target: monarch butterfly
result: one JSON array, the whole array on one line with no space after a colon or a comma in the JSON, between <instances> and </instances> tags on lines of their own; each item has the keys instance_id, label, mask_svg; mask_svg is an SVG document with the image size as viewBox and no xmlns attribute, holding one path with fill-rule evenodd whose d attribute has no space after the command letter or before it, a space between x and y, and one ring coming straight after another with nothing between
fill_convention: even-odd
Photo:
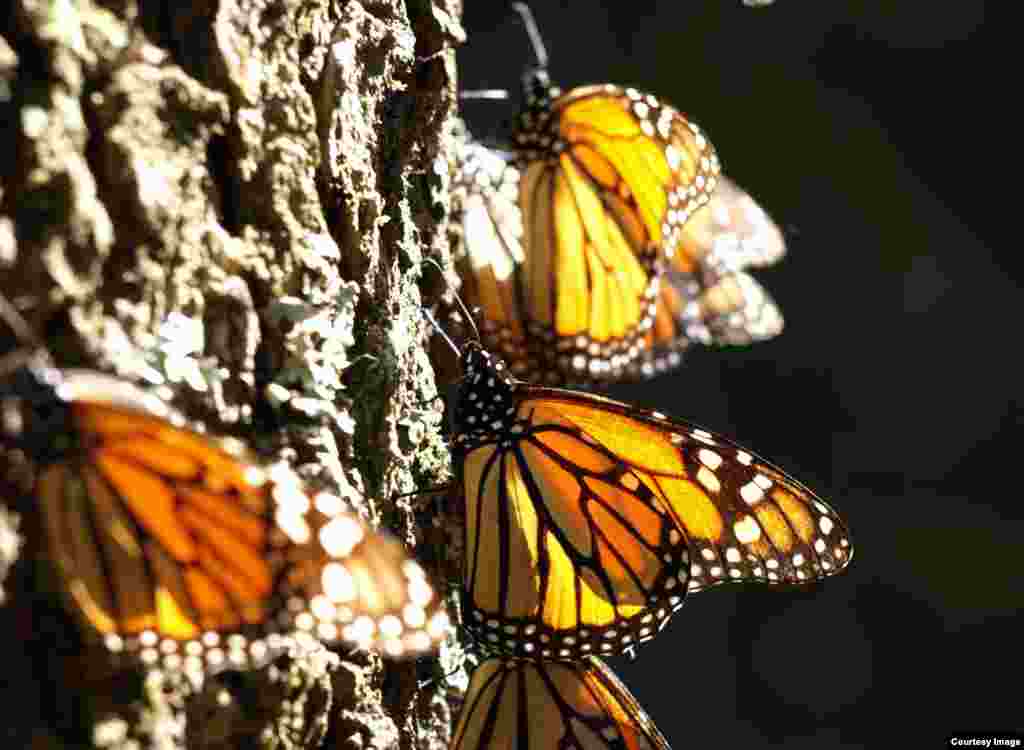
<instances>
[{"instance_id":1,"label":"monarch butterfly","mask_svg":"<svg viewBox=\"0 0 1024 750\"><path fill-rule=\"evenodd\" d=\"M257 666L284 644L281 635L294 627L326 640L342 640L397 656L429 650L447 633L447 616L423 571L396 540L370 530L335 494L309 492L290 468L257 464L238 440L210 438L191 429L162 400L122 380L90 370L55 370L44 353L35 353L0 382L0 436L4 449L25 454L35 466L33 496L39 507L45 549L56 570L67 604L90 636L101 641L111 653L128 655L148 665L179 669ZM8 319L14 309L0 303Z\"/></svg>"},{"instance_id":2,"label":"monarch butterfly","mask_svg":"<svg viewBox=\"0 0 1024 750\"><path fill-rule=\"evenodd\" d=\"M547 56L526 5L513 4L523 16L539 63L524 76L525 108L516 120L512 135L513 160L518 170L518 199L522 228L517 237L506 231L509 223L503 215L495 222L501 242L518 266L518 289L505 284L502 301L491 301L506 308L514 301L520 320L509 331L513 339L526 336L539 343L530 354L545 359L543 371L573 382L599 382L619 378L627 365L638 357L654 318L658 279L679 241L681 230L690 215L707 201L716 184L720 166L714 149L698 126L655 97L611 84L579 87L563 93L551 84L546 70ZM498 262L497 249L484 260Z\"/></svg>"},{"instance_id":3,"label":"monarch butterfly","mask_svg":"<svg viewBox=\"0 0 1024 750\"><path fill-rule=\"evenodd\" d=\"M505 658L491 658L480 664L473 673L451 744L451 750L481 750L489 747L578 748L618 750L669 750L668 742L622 683L598 657L590 656L576 663Z\"/></svg>"},{"instance_id":4,"label":"monarch butterfly","mask_svg":"<svg viewBox=\"0 0 1024 750\"><path fill-rule=\"evenodd\" d=\"M471 341L460 355L465 376L454 405L453 458L457 492L465 506L463 591L466 628L486 650L518 656L566 659L624 651L656 635L687 595L728 581L807 582L835 574L849 563L852 551L845 524L823 500L780 469L729 440L683 421L582 392L536 386L514 380L501 362Z\"/></svg>"},{"instance_id":5,"label":"monarch butterfly","mask_svg":"<svg viewBox=\"0 0 1024 750\"><path fill-rule=\"evenodd\" d=\"M781 258L786 249L781 233L750 196L723 177L706 205L697 210L683 228L679 244L658 287L653 324L645 334L636 357L604 375L603 380L648 378L679 366L682 352L692 343L744 345L771 338L782 330L782 316L769 294L742 268L769 264ZM461 218L455 261L462 283L462 294L469 306L479 308L479 328L484 345L506 361L516 378L554 385L592 382L581 355L568 371L551 363L551 341L531 334L523 302L531 293L525 269L528 264L523 242L523 217L518 203L519 173L507 154L485 147L461 131L457 136L453 175L453 208Z\"/></svg>"},{"instance_id":6,"label":"monarch butterfly","mask_svg":"<svg viewBox=\"0 0 1024 750\"><path fill-rule=\"evenodd\" d=\"M766 290L742 269L768 265L782 258L787 247L778 228L750 196L722 175L708 204L697 210L683 228L680 243L661 282L654 324L639 360L629 368L633 377L649 377L680 365L682 352L694 342L710 345L746 345L779 335L783 327L783 316Z\"/></svg>"}]
</instances>

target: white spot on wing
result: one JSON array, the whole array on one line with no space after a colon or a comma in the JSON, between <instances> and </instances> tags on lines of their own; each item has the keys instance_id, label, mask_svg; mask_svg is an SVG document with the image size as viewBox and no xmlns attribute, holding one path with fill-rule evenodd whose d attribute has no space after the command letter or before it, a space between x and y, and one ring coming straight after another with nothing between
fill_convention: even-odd
<instances>
[{"instance_id":1,"label":"white spot on wing","mask_svg":"<svg viewBox=\"0 0 1024 750\"><path fill-rule=\"evenodd\" d=\"M743 485L740 490L740 497L748 504L753 505L761 501L764 497L764 493L762 489L752 482Z\"/></svg>"},{"instance_id":2,"label":"white spot on wing","mask_svg":"<svg viewBox=\"0 0 1024 750\"><path fill-rule=\"evenodd\" d=\"M692 437L700 441L712 446L716 445L712 435L707 431L700 429L696 429L691 432Z\"/></svg>"},{"instance_id":3,"label":"white spot on wing","mask_svg":"<svg viewBox=\"0 0 1024 750\"><path fill-rule=\"evenodd\" d=\"M761 528L751 516L745 516L736 521L733 526L733 530L736 536L737 540L744 544L749 544L757 541L761 536Z\"/></svg>"},{"instance_id":4,"label":"white spot on wing","mask_svg":"<svg viewBox=\"0 0 1024 750\"><path fill-rule=\"evenodd\" d=\"M714 451L709 449L703 448L698 451L698 457L700 461L712 471L716 471L721 465L723 461L720 455Z\"/></svg>"},{"instance_id":5,"label":"white spot on wing","mask_svg":"<svg viewBox=\"0 0 1024 750\"><path fill-rule=\"evenodd\" d=\"M707 490L713 494L717 494L721 488L719 481L715 474L705 466L701 466L697 473L696 478L700 484L704 486Z\"/></svg>"}]
</instances>

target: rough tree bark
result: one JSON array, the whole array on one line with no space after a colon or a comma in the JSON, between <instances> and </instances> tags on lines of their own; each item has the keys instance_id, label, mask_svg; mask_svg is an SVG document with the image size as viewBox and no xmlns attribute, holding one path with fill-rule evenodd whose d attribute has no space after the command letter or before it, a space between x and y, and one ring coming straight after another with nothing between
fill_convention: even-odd
<instances>
[{"instance_id":1,"label":"rough tree bark","mask_svg":"<svg viewBox=\"0 0 1024 750\"><path fill-rule=\"evenodd\" d=\"M85 366L144 381L160 381L177 408L215 429L242 435L271 456L286 456L306 477L338 487L368 516L403 532L410 545L419 537L411 509L392 496L443 480L447 462L436 413L421 405L435 394L432 368L423 347L420 281L424 256L448 265L446 159L455 80L453 47L461 40L461 0L16 0L5 10L0 39L0 292L15 302L62 366ZM4 583L7 604L0 613L6 747L315 747L325 731L328 748L443 748L451 726L443 679L420 689L416 664L385 665L374 655L317 652L284 657L260 672L209 679L201 691L134 673L109 674L87 654L34 557L31 500L4 500L20 512L20 530L7 510L0 512L0 571L26 531L21 560ZM299 422L280 418L283 400L293 409L311 416Z\"/></svg>"}]
</instances>

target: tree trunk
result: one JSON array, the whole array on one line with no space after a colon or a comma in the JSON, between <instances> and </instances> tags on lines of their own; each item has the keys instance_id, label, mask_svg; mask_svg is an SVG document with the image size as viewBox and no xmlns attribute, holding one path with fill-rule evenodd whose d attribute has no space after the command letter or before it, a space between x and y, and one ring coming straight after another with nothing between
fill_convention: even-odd
<instances>
[{"instance_id":1,"label":"tree trunk","mask_svg":"<svg viewBox=\"0 0 1024 750\"><path fill-rule=\"evenodd\" d=\"M461 0L233 0L189 3L170 0L13 0L0 36L0 121L6 153L0 163L0 292L15 303L61 367L82 366L165 386L162 390L181 411L215 431L239 434L271 457L285 456L309 480L339 488L365 515L400 531L411 545L419 536L409 504L389 498L444 479L448 461L435 411L422 405L437 393L424 345L419 282L426 256L447 267L447 158L455 80L453 47L461 40ZM26 534L20 562L4 582L6 604L0 614L5 669L6 747L317 747L325 732L329 748L444 748L451 722L440 668L428 680L413 663L385 664L371 653L295 654L253 674L226 673L201 688L136 672L105 673L102 660L83 653L74 623L64 613L34 541L32 503L4 498L20 511L20 525L0 506L0 574ZM4 329L4 352L16 345Z\"/></svg>"}]
</instances>

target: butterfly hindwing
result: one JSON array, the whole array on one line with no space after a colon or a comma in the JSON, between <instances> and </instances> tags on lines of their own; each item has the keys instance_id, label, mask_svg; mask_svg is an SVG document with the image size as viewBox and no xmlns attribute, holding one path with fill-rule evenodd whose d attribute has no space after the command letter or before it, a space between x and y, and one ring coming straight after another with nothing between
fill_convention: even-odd
<instances>
[{"instance_id":1,"label":"butterfly hindwing","mask_svg":"<svg viewBox=\"0 0 1024 750\"><path fill-rule=\"evenodd\" d=\"M721 176L709 202L694 213L682 230L681 240L661 280L654 322L640 357L629 365L628 376L632 379L645 379L677 367L690 344L743 346L773 338L781 333L784 321L780 310L764 287L743 269L768 265L782 258L787 247L778 228L750 196L725 176Z\"/></svg>"}]
</instances>

